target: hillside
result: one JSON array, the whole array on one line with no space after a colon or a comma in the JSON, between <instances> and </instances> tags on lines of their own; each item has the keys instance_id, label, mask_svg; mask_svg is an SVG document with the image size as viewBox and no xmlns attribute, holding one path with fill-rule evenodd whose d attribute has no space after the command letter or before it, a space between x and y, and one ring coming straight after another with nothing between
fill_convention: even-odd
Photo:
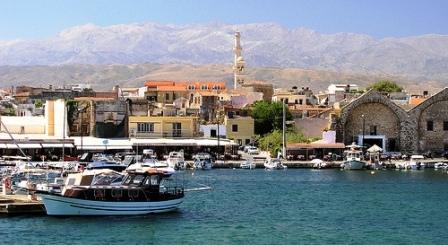
<instances>
[{"instance_id":1,"label":"hillside","mask_svg":"<svg viewBox=\"0 0 448 245\"><path fill-rule=\"evenodd\" d=\"M48 65L57 66L69 64L138 64L149 63L172 64L224 64L232 62L233 33L237 30L242 33L243 52L249 67L276 67L283 68L296 67L304 69L331 71L345 74L350 73L385 76L399 76L414 80L425 80L446 81L448 77L448 36L433 34L413 37L376 39L367 35L352 33L321 34L313 30L303 28L289 29L274 23L261 23L237 25L219 24L168 25L153 23L136 23L107 26L103 27L90 24L78 26L61 31L58 35L44 39L32 40L0 40L0 66L25 66ZM99 79L116 79L133 80L126 74L114 74L119 71L131 72L134 78L144 74L142 66L119 67L104 73L111 76ZM85 67L78 72L87 72L91 67ZM69 76L77 77L83 75L75 73ZM157 69L156 65L148 69ZM162 69L169 71L170 67ZM283 71L289 73L288 69ZM270 72L266 71L269 77Z\"/></svg>"},{"instance_id":2,"label":"hillside","mask_svg":"<svg viewBox=\"0 0 448 245\"><path fill-rule=\"evenodd\" d=\"M0 81L1 87L6 87L19 85L46 86L50 84L63 85L82 83L91 83L95 89L108 90L117 84L124 87L142 86L144 81L151 79L196 80L217 80L226 81L230 87L232 83L232 74L231 65L216 65L158 64L148 64L120 65L73 65L51 66L0 66ZM434 90L443 87L443 83L418 80L410 80L406 78L395 76L381 76L370 74L356 74L327 71L292 68L248 68L248 77L254 80L263 80L278 87L307 86L315 90L324 90L330 83L339 82L356 83L360 85L366 85L381 79L394 79L411 91L420 91L422 81L426 84L425 89Z\"/></svg>"}]
</instances>

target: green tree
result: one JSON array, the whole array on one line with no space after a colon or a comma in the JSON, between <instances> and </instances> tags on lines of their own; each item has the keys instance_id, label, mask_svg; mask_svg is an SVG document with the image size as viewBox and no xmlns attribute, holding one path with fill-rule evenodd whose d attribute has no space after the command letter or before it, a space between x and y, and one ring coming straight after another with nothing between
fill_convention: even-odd
<instances>
[{"instance_id":1,"label":"green tree","mask_svg":"<svg viewBox=\"0 0 448 245\"><path fill-rule=\"evenodd\" d=\"M391 93L392 92L402 92L403 90L404 89L395 82L390 80L381 80L369 86L367 89L368 90L372 89L379 92Z\"/></svg>"},{"instance_id":2,"label":"green tree","mask_svg":"<svg viewBox=\"0 0 448 245\"><path fill-rule=\"evenodd\" d=\"M35 108L42 108L43 106L43 105L42 101L38 99L38 101L37 99L34 103Z\"/></svg>"},{"instance_id":3,"label":"green tree","mask_svg":"<svg viewBox=\"0 0 448 245\"><path fill-rule=\"evenodd\" d=\"M274 130L282 130L283 114L283 104L280 102L276 102L258 101L253 105L252 110L252 116L255 122L255 133L259 135L263 135L269 133ZM286 107L286 120L292 120L292 115Z\"/></svg>"},{"instance_id":4,"label":"green tree","mask_svg":"<svg viewBox=\"0 0 448 245\"><path fill-rule=\"evenodd\" d=\"M257 139L261 150L268 151L271 153L271 156L275 156L277 152L282 150L283 138L282 134L282 130L275 130L270 133L261 136ZM313 139L305 137L303 133L294 129L289 129L286 134L287 143L308 143L312 141Z\"/></svg>"}]
</instances>

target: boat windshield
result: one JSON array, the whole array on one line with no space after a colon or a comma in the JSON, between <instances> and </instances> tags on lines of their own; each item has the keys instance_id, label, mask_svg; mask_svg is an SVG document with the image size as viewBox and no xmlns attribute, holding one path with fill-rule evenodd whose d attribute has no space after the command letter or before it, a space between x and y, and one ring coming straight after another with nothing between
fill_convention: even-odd
<instances>
[{"instance_id":1,"label":"boat windshield","mask_svg":"<svg viewBox=\"0 0 448 245\"><path fill-rule=\"evenodd\" d=\"M95 176L92 182L92 185L112 185L121 183L123 177L121 174L117 173L112 173L108 174L100 174Z\"/></svg>"}]
</instances>

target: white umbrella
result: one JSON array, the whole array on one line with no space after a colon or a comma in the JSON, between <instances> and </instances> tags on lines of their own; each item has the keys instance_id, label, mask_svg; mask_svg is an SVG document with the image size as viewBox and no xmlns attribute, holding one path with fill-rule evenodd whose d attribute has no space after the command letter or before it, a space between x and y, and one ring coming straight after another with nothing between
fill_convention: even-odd
<instances>
[{"instance_id":1,"label":"white umbrella","mask_svg":"<svg viewBox=\"0 0 448 245\"><path fill-rule=\"evenodd\" d=\"M383 149L375 144L373 146L366 150L370 153L381 152L382 150Z\"/></svg>"}]
</instances>

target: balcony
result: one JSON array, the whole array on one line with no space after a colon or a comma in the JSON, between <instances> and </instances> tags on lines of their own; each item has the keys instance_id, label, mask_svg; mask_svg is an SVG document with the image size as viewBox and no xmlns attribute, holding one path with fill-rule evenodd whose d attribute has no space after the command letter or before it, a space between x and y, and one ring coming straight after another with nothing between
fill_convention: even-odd
<instances>
[{"instance_id":1,"label":"balcony","mask_svg":"<svg viewBox=\"0 0 448 245\"><path fill-rule=\"evenodd\" d=\"M188 130L174 129L169 131L163 132L136 132L130 131L130 137L141 138L187 138L196 137L198 133L194 133Z\"/></svg>"}]
</instances>

